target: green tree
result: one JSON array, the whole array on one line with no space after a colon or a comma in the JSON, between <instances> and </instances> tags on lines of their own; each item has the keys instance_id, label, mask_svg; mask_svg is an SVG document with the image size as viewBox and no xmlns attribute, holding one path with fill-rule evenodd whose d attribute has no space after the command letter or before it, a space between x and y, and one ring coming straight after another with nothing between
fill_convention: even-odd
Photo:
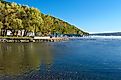
<instances>
[{"instance_id":1,"label":"green tree","mask_svg":"<svg viewBox=\"0 0 121 80\"><path fill-rule=\"evenodd\" d=\"M76 34L85 35L89 34L85 32L70 24L64 21L49 15L42 14L38 9L32 7L24 6L26 5L21 5L14 3L7 2L3 0L0 0L0 21L3 29L13 29L13 34L14 34L16 30L23 29L24 29L26 33L30 31L31 32L38 33L36 32L41 32L43 36L45 36L56 33L69 34ZM6 32L7 31L5 31L4 36Z\"/></svg>"},{"instance_id":2,"label":"green tree","mask_svg":"<svg viewBox=\"0 0 121 80\"><path fill-rule=\"evenodd\" d=\"M1 31L2 27L3 29L3 24L4 23L0 22L0 36L2 34Z\"/></svg>"}]
</instances>

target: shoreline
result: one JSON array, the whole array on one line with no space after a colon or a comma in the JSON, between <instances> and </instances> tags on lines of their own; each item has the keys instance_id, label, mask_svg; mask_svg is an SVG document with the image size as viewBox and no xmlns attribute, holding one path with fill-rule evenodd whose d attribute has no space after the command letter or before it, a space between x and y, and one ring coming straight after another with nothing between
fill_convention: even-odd
<instances>
[{"instance_id":1,"label":"shoreline","mask_svg":"<svg viewBox=\"0 0 121 80\"><path fill-rule=\"evenodd\" d=\"M65 37L51 37L53 38L47 37L0 37L0 42L14 43L23 43L36 42L56 42L69 40L69 38Z\"/></svg>"},{"instance_id":2,"label":"shoreline","mask_svg":"<svg viewBox=\"0 0 121 80\"><path fill-rule=\"evenodd\" d=\"M0 42L1 42L5 43L3 42L10 43L23 43L36 42L57 42L71 40L102 40L100 39L109 40L115 40L120 39L121 41L121 36L91 36L77 37L54 37L50 38L49 36L43 37L37 37L39 36L31 37L10 37L4 36L6 37L0 37Z\"/></svg>"}]
</instances>

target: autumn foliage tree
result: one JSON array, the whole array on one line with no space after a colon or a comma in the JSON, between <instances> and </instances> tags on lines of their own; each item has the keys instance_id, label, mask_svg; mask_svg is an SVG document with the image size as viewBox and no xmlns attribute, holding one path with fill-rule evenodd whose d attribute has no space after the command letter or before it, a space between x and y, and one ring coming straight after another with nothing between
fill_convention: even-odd
<instances>
[{"instance_id":1,"label":"autumn foliage tree","mask_svg":"<svg viewBox=\"0 0 121 80\"><path fill-rule=\"evenodd\" d=\"M14 3L7 2L2 0L0 0L0 30L2 29L6 29L19 30L24 29L29 32L33 32L35 33L39 32L43 35L45 36L56 33L65 34L80 34L82 35L87 34L87 33L70 24L52 16L43 14L37 9L32 7L24 6L26 5L21 5Z\"/></svg>"}]
</instances>

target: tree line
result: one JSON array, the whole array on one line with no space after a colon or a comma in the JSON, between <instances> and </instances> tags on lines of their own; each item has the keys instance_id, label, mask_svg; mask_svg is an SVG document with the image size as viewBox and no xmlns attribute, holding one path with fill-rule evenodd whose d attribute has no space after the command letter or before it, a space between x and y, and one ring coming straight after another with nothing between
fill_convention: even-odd
<instances>
[{"instance_id":1,"label":"tree line","mask_svg":"<svg viewBox=\"0 0 121 80\"><path fill-rule=\"evenodd\" d=\"M73 25L69 24L70 23L64 22L64 21L49 15L46 15L40 12L37 8L25 6L26 5L21 5L13 2L13 3L8 2L1 0L0 1L0 30L3 29L11 29L14 34L16 30L21 30L23 29L27 31L25 32L32 32L42 34L40 35L45 36L56 33L65 34L75 34L86 35L89 34L79 29Z\"/></svg>"}]
</instances>

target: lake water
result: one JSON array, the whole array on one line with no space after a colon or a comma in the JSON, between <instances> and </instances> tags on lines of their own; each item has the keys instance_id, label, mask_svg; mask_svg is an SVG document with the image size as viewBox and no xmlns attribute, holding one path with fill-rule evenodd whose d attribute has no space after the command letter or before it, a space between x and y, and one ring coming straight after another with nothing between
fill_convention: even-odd
<instances>
[{"instance_id":1,"label":"lake water","mask_svg":"<svg viewBox=\"0 0 121 80\"><path fill-rule=\"evenodd\" d=\"M77 40L61 42L38 43L0 43L0 80L121 80L121 40L106 40L100 39L102 40Z\"/></svg>"}]
</instances>

